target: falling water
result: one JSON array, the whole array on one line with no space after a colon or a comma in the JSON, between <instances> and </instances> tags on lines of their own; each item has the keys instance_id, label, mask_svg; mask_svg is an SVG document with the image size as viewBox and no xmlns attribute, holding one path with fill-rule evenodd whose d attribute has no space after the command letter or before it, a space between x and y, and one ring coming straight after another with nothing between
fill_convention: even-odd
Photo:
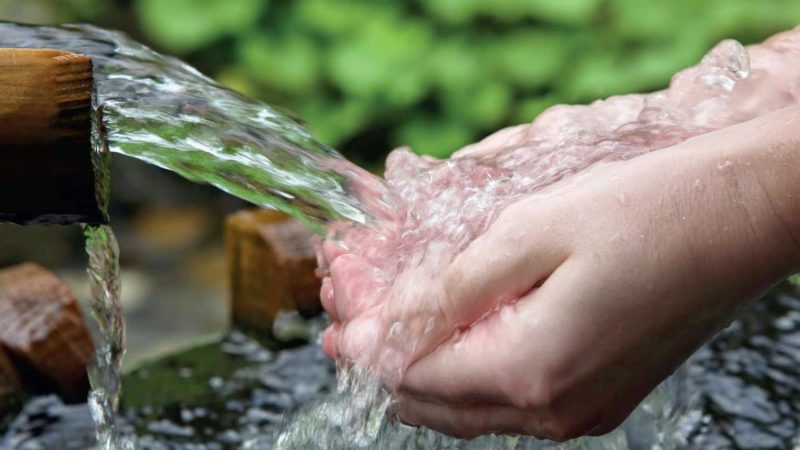
<instances>
[{"instance_id":1,"label":"falling water","mask_svg":"<svg viewBox=\"0 0 800 450\"><path fill-rule=\"evenodd\" d=\"M321 234L327 221L340 219L364 224L370 217L350 182L360 174L361 188L371 183L373 192L381 189L380 182L349 163L335 151L316 141L298 120L285 113L227 90L179 60L159 54L119 33L88 26L41 27L0 22L0 47L56 48L92 55L95 81L93 147L101 205L106 205L108 192L107 152L121 153L173 171L193 181L209 183L233 195L261 206L281 209ZM92 388L89 401L97 429L98 442L102 450L119 450L136 447L132 436L119 436L114 422L121 391L119 369L124 350L125 327L119 301L120 288L117 244L111 228L85 226L92 295L92 312L101 332L96 354L89 371Z\"/></svg>"},{"instance_id":2,"label":"falling water","mask_svg":"<svg viewBox=\"0 0 800 450\"><path fill-rule=\"evenodd\" d=\"M88 371L90 381L92 388L88 400L92 416L96 424L98 445L101 450L125 450L134 448L133 437L118 436L115 421L121 387L119 370L125 347L125 326L121 310L118 247L112 228L104 226L84 226L87 253L89 258L88 269L92 298L92 314L99 328L100 338L95 344L96 350Z\"/></svg>"},{"instance_id":3,"label":"falling water","mask_svg":"<svg viewBox=\"0 0 800 450\"><path fill-rule=\"evenodd\" d=\"M352 185L352 180L379 182L377 177L355 176L366 173L344 159L339 153L316 140L300 121L289 114L225 89L178 59L162 55L120 33L86 25L68 25L61 27L31 26L0 22L0 45L7 47L55 48L91 55L95 67L96 103L101 136L110 151L127 155L175 172L192 181L209 183L233 195L258 205L280 208L321 233L323 223L333 219L344 219L360 223L367 222L369 215Z\"/></svg>"},{"instance_id":4,"label":"falling water","mask_svg":"<svg viewBox=\"0 0 800 450\"><path fill-rule=\"evenodd\" d=\"M121 391L120 367L125 351L125 325L120 298L121 290L118 243L110 225L82 225L88 259L87 270L91 295L91 311L99 332L95 344L95 353L89 365L88 373L91 389L87 402L96 427L97 445L99 450L132 450L136 448L135 436L123 436L118 432L116 419ZM97 110L93 108L91 138L92 156L95 179L95 191L102 214L108 217L108 205L110 198L110 157L107 151ZM97 98L93 98L93 103L97 103Z\"/></svg>"}]
</instances>

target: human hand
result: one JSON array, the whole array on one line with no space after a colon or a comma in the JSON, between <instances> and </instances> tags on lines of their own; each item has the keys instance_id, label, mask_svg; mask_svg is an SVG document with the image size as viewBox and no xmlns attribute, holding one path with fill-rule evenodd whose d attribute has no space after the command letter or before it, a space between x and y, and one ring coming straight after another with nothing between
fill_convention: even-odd
<instances>
[{"instance_id":1,"label":"human hand","mask_svg":"<svg viewBox=\"0 0 800 450\"><path fill-rule=\"evenodd\" d=\"M498 298L515 299L410 364L398 389L398 413L401 420L465 438L491 432L519 433L560 440L587 434L602 434L616 427L645 396L727 321L738 306L798 267L799 183L794 181L800 144L786 128L800 117L794 108L684 142L680 145L624 162L599 167L510 205L483 236L457 257L444 278L444 288L456 303L467 305Z\"/></svg>"},{"instance_id":2,"label":"human hand","mask_svg":"<svg viewBox=\"0 0 800 450\"><path fill-rule=\"evenodd\" d=\"M333 276L325 281L322 298L335 323L323 338L326 351L334 357L375 366L398 392L400 418L410 423L428 426L463 438L489 432L514 432L558 439L611 430L659 382L727 320L739 304L796 267L796 236L786 230L796 230L797 189L787 169L796 158L796 140L786 140L785 124L797 117L797 111L785 110L757 120L684 142L677 146L626 162L605 165L554 185L509 206L484 235L451 263L434 261L402 274L388 293L372 289L371 268L362 255L378 236L365 229L352 242L362 247L351 253L331 244L326 251ZM401 327L386 340L384 333L396 323Z\"/></svg>"}]
</instances>

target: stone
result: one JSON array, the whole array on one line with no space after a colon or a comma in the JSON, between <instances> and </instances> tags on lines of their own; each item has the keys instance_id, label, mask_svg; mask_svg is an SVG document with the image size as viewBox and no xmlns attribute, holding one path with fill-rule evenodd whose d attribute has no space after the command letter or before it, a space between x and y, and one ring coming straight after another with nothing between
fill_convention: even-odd
<instances>
[{"instance_id":1,"label":"stone","mask_svg":"<svg viewBox=\"0 0 800 450\"><path fill-rule=\"evenodd\" d=\"M234 324L244 328L269 332L278 312L284 310L296 310L307 317L317 314L322 310L319 297L320 281L315 274L317 264L315 251L311 243L313 233L289 216L276 211L263 209L248 209L231 214L226 220L225 233L228 261L232 318Z\"/></svg>"},{"instance_id":2,"label":"stone","mask_svg":"<svg viewBox=\"0 0 800 450\"><path fill-rule=\"evenodd\" d=\"M77 302L67 285L51 272L34 263L27 263L0 270L0 348L7 352L20 377L26 391L34 393L56 393L67 401L85 401L89 386L86 372L88 363L94 351L92 339L85 325Z\"/></svg>"}]
</instances>

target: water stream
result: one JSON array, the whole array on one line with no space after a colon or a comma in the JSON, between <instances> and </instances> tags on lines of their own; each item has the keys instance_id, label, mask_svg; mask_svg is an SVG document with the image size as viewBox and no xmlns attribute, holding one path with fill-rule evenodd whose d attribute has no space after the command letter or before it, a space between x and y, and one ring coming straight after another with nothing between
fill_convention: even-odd
<instances>
[{"instance_id":1,"label":"water stream","mask_svg":"<svg viewBox=\"0 0 800 450\"><path fill-rule=\"evenodd\" d=\"M125 348L125 327L120 300L119 248L112 229L106 225L100 226L85 226L84 230L89 261L87 270L90 282L92 301L92 315L99 328L99 338L95 343L95 354L90 364L88 374L92 389L88 399L91 414L96 424L98 447L102 450L131 450L135 448L133 437L119 435L115 422L121 388L120 367Z\"/></svg>"},{"instance_id":2,"label":"water stream","mask_svg":"<svg viewBox=\"0 0 800 450\"><path fill-rule=\"evenodd\" d=\"M327 221L340 219L364 224L370 216L349 182L362 171L349 163L335 151L316 141L298 120L285 113L227 90L179 60L159 54L119 33L88 26L42 27L0 22L0 45L6 47L56 48L91 55L93 59L95 82L93 143L101 195L107 196L107 152L120 153L173 171L193 181L209 183L240 198L261 206L281 209L321 234ZM135 447L133 436L118 436L115 424L120 388L119 366L124 352L125 327L119 303L119 273L117 244L110 227L85 227L92 297L92 312L102 334L89 372L92 389L89 401L98 432L98 443L103 450L126 449Z\"/></svg>"},{"instance_id":3,"label":"water stream","mask_svg":"<svg viewBox=\"0 0 800 450\"><path fill-rule=\"evenodd\" d=\"M384 294L395 279L410 270L424 271L431 277L492 222L503 206L550 183L602 161L627 159L780 107L779 103L753 105L736 98L738 85L758 93L758 76L751 77L751 62L743 46L729 40L710 53L701 64L673 79L675 90L611 100L586 107L558 107L543 115L528 132L505 135L508 145L502 153L488 155L473 147L473 156L442 163L421 159L406 151L390 156L386 182L361 170L318 141L290 114L230 92L175 58L164 56L115 32L89 26L36 27L0 22L0 47L59 48L93 56L96 80L96 152L124 154L173 171L191 180L208 183L254 204L282 209L321 234L331 222L355 225L365 243L348 248L374 262ZM552 444L530 439L491 436L465 442L390 422L385 413L391 399L375 378L358 369L339 371L337 391L288 416L275 438L252 439L247 449L375 448L520 449L552 448ZM103 334L90 374L93 388L90 404L102 450L135 448L134 438L119 434L114 419L120 387L118 369L124 350L124 324L120 315L117 248L109 227L86 228L95 317ZM656 391L630 418L631 428L624 427L606 437L580 440L559 446L564 449L626 449L637 439L663 449L686 447L687 430L697 429L697 416L682 401L680 381L674 378ZM415 344L424 332L409 325L403 338L407 345ZM787 102L795 100L779 91L784 85L770 84L773 96Z\"/></svg>"}]
</instances>

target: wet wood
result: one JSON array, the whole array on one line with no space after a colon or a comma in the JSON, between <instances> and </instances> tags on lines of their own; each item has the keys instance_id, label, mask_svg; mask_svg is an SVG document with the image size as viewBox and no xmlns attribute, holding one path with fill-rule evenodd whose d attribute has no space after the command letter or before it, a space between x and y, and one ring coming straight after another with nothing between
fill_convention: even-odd
<instances>
[{"instance_id":1,"label":"wet wood","mask_svg":"<svg viewBox=\"0 0 800 450\"><path fill-rule=\"evenodd\" d=\"M106 221L96 200L91 144L92 61L88 56L56 50L0 48L0 220L19 223L68 223L77 222L100 223Z\"/></svg>"},{"instance_id":2,"label":"wet wood","mask_svg":"<svg viewBox=\"0 0 800 450\"><path fill-rule=\"evenodd\" d=\"M297 310L308 317L322 311L319 299L320 280L315 276L316 262L315 252L311 244L313 234L294 219L280 212L262 209L254 209L237 212L226 219L225 235L228 259L232 320L236 326L270 332L272 323L277 313L282 310Z\"/></svg>"},{"instance_id":3,"label":"wet wood","mask_svg":"<svg viewBox=\"0 0 800 450\"><path fill-rule=\"evenodd\" d=\"M15 367L7 353L0 347L0 415L11 410L15 405L16 401L22 394L22 389L20 380Z\"/></svg>"},{"instance_id":4,"label":"wet wood","mask_svg":"<svg viewBox=\"0 0 800 450\"><path fill-rule=\"evenodd\" d=\"M18 372L26 390L34 393L55 392L68 401L85 400L88 391L87 366L94 350L91 337L85 325L77 302L66 285L53 273L35 264L27 263L0 270L0 347L6 351Z\"/></svg>"}]
</instances>

